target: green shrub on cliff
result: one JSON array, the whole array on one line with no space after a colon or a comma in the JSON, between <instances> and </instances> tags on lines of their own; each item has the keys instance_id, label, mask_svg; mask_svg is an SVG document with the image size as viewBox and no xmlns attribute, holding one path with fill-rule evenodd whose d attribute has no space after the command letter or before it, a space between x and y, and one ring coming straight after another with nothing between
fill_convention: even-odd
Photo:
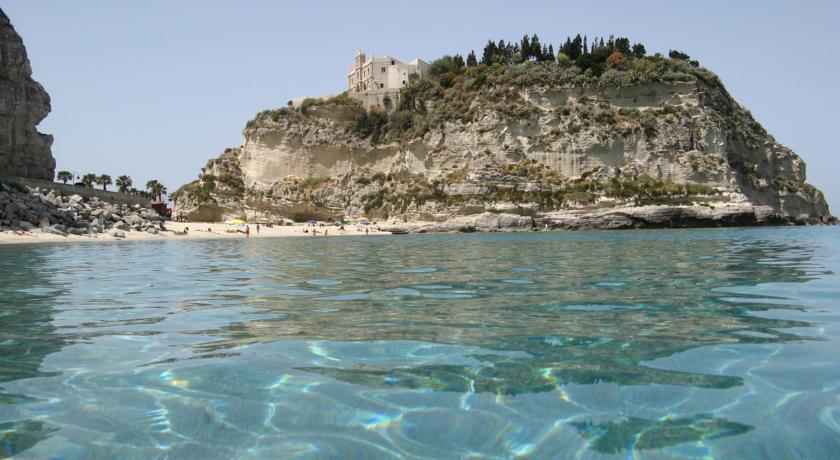
<instances>
[{"instance_id":1,"label":"green shrub on cliff","mask_svg":"<svg viewBox=\"0 0 840 460\"><path fill-rule=\"evenodd\" d=\"M618 198L657 198L683 196L712 195L720 193L712 187L703 184L689 183L677 183L667 180L661 180L655 179L647 175L643 175L631 180L623 180L615 178L611 179L604 192L608 196Z\"/></svg>"}]
</instances>

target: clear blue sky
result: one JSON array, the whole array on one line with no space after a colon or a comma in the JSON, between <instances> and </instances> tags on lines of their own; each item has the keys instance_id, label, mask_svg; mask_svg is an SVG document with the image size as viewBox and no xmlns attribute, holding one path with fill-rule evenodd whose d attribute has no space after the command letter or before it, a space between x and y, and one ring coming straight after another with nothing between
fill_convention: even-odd
<instances>
[{"instance_id":1,"label":"clear blue sky","mask_svg":"<svg viewBox=\"0 0 840 460\"><path fill-rule=\"evenodd\" d=\"M537 33L543 42L560 43L568 34L621 35L645 43L649 52L682 49L721 77L732 94L782 143L792 148L807 161L809 181L825 191L836 212L840 202L840 152L837 147L840 96L840 1L598 1L449 1L395 2L373 1L332 2L121 0L5 0L1 5L26 43L35 76L51 94L53 110L40 129L55 136L53 151L60 169L132 176L137 184L156 177L172 190L195 178L204 162L227 147L240 145L243 124L261 109L283 106L289 98L342 91L355 48L409 59L420 57L430 60L447 53L480 51L488 38L519 39L523 34Z\"/></svg>"}]
</instances>

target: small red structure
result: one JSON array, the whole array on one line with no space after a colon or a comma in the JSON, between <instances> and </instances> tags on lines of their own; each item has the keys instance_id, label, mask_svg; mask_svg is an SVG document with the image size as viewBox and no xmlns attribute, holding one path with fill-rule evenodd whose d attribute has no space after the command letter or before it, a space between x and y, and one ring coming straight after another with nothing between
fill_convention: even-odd
<instances>
[{"instance_id":1,"label":"small red structure","mask_svg":"<svg viewBox=\"0 0 840 460\"><path fill-rule=\"evenodd\" d=\"M168 207L166 202L156 201L152 200L151 203L151 207L160 215L164 217L170 221L171 217L172 210Z\"/></svg>"}]
</instances>

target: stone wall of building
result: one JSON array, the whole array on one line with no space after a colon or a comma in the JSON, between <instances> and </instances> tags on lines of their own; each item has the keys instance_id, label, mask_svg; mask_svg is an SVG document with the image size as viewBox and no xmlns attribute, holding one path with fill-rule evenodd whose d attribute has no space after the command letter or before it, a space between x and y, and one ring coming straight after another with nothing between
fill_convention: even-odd
<instances>
[{"instance_id":1,"label":"stone wall of building","mask_svg":"<svg viewBox=\"0 0 840 460\"><path fill-rule=\"evenodd\" d=\"M360 101L368 111L371 107L378 106L384 108L390 111L397 107L399 102L400 92L400 88L392 89L387 88L383 89L377 89L366 91L359 93L349 92L349 96ZM391 100L390 108L388 107L385 100L386 96Z\"/></svg>"}]
</instances>

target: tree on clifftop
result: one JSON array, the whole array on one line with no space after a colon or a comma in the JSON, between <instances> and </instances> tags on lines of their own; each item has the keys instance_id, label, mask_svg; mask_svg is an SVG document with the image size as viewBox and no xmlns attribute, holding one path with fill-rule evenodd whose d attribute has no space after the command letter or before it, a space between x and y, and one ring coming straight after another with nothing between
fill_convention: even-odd
<instances>
[{"instance_id":1,"label":"tree on clifftop","mask_svg":"<svg viewBox=\"0 0 840 460\"><path fill-rule=\"evenodd\" d=\"M61 181L62 183L67 184L67 182L73 179L73 175L71 172L64 170L58 172L56 176L57 180Z\"/></svg>"},{"instance_id":2,"label":"tree on clifftop","mask_svg":"<svg viewBox=\"0 0 840 460\"><path fill-rule=\"evenodd\" d=\"M468 55L466 61L467 68L468 67L473 67L478 65L477 59L474 51L471 51Z\"/></svg>"},{"instance_id":3,"label":"tree on clifftop","mask_svg":"<svg viewBox=\"0 0 840 460\"><path fill-rule=\"evenodd\" d=\"M104 174L102 175L101 175L96 178L96 182L97 184L102 186L105 191L107 190L107 185L113 184L111 176L107 175L108 174Z\"/></svg>"},{"instance_id":4,"label":"tree on clifftop","mask_svg":"<svg viewBox=\"0 0 840 460\"><path fill-rule=\"evenodd\" d=\"M633 55L637 58L641 58L645 56L646 52L644 45L640 43L637 43L633 45L632 51Z\"/></svg>"},{"instance_id":5,"label":"tree on clifftop","mask_svg":"<svg viewBox=\"0 0 840 460\"><path fill-rule=\"evenodd\" d=\"M678 60L682 60L686 61L690 59L690 56L687 54L678 50L670 50L669 52L669 56L671 59Z\"/></svg>"},{"instance_id":6,"label":"tree on clifftop","mask_svg":"<svg viewBox=\"0 0 840 460\"><path fill-rule=\"evenodd\" d=\"M130 189L133 184L132 180L129 176L125 175L120 175L116 180L116 185L121 193L128 193Z\"/></svg>"}]
</instances>

